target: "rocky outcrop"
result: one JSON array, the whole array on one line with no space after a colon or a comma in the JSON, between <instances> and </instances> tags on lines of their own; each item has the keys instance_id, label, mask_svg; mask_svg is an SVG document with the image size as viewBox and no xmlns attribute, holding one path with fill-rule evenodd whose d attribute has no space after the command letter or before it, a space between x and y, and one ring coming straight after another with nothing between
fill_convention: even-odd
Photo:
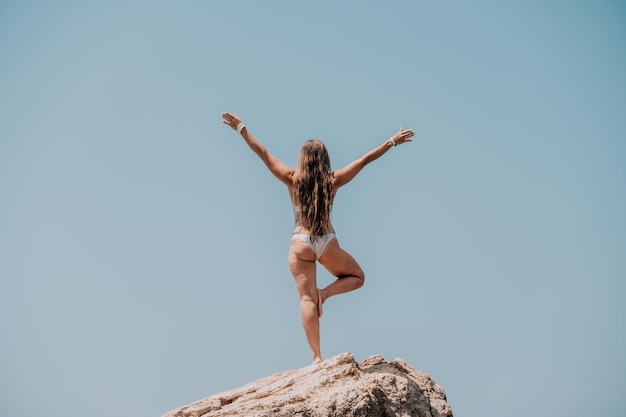
<instances>
[{"instance_id":1,"label":"rocky outcrop","mask_svg":"<svg viewBox=\"0 0 626 417\"><path fill-rule=\"evenodd\" d=\"M222 417L229 416L262 417L325 417L329 416L354 417L390 417L394 416L429 417L453 416L443 389L426 374L416 370L402 359L387 362L379 355L375 355L358 364L351 353L343 353L327 360L318 365L310 365L300 369L277 373L235 389L211 396L167 413L162 417Z\"/></svg>"}]
</instances>

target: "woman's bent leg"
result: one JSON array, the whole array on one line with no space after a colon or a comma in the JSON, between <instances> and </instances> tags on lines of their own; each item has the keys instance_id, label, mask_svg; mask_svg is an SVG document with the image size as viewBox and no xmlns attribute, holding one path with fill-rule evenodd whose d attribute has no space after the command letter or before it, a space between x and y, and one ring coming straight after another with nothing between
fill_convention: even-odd
<instances>
[{"instance_id":1,"label":"woman's bent leg","mask_svg":"<svg viewBox=\"0 0 626 417\"><path fill-rule=\"evenodd\" d=\"M333 239L328 244L319 261L329 272L338 279L325 288L320 290L320 294L322 298L322 302L332 296L352 291L362 287L364 280L364 272L353 257L347 252L340 247L337 240Z\"/></svg>"},{"instance_id":2,"label":"woman's bent leg","mask_svg":"<svg viewBox=\"0 0 626 417\"><path fill-rule=\"evenodd\" d=\"M304 243L292 239L289 255L289 263L290 269L294 277L300 301L301 318L306 336L312 352L314 362L318 363L322 361L320 346L319 325L318 298L318 294L316 283L316 271L315 256L312 250Z\"/></svg>"}]
</instances>

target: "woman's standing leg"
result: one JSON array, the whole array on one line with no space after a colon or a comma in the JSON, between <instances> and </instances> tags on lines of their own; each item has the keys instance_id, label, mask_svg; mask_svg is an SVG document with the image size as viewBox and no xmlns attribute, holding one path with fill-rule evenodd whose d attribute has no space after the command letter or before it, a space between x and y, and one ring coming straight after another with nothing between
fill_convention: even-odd
<instances>
[{"instance_id":1,"label":"woman's standing leg","mask_svg":"<svg viewBox=\"0 0 626 417\"><path fill-rule=\"evenodd\" d=\"M316 280L316 272L315 255L309 246L304 243L293 239L291 243L288 260L290 269L294 277L299 297L302 322L308 342L312 351L313 360L316 364L322 361L320 346L318 301L318 294Z\"/></svg>"}]
</instances>

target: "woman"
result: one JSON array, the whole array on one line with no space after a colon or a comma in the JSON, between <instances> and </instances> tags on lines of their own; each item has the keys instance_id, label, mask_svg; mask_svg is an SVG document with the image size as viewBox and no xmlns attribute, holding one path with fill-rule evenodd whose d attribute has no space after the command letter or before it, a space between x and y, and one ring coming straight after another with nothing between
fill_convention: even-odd
<instances>
[{"instance_id":1,"label":"woman","mask_svg":"<svg viewBox=\"0 0 626 417\"><path fill-rule=\"evenodd\" d=\"M291 199L295 217L295 226L292 236L288 259L290 269L294 277L299 297L302 321L307 339L312 351L314 363L320 363L322 359L320 348L319 319L322 315L322 305L330 297L360 288L364 282L364 274L359 265L351 255L340 247L330 220L332 204L337 190L348 183L369 163L379 158L393 146L409 142L414 134L413 130L400 130L388 140L338 171L331 172L329 156L323 142L316 140L309 140L305 142L299 154L296 170L285 165L269 152L250 132L235 114L222 113L223 122L241 135L251 149L260 157L272 174L287 186ZM316 261L325 267L337 279L325 288L318 290L316 282Z\"/></svg>"}]
</instances>

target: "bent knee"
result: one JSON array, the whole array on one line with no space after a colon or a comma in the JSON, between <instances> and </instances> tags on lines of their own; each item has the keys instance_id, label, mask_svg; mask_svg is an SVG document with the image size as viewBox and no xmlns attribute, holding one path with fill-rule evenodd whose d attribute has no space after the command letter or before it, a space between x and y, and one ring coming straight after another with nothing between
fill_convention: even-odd
<instances>
[{"instance_id":1,"label":"bent knee","mask_svg":"<svg viewBox=\"0 0 626 417\"><path fill-rule=\"evenodd\" d=\"M363 270L359 267L357 272L355 276L360 279L361 283L361 287L363 285L365 278L365 274Z\"/></svg>"},{"instance_id":2,"label":"bent knee","mask_svg":"<svg viewBox=\"0 0 626 417\"><path fill-rule=\"evenodd\" d=\"M352 269L351 274L357 278L359 278L361 282L364 282L365 276L365 274L361 267L358 265L356 265L356 267Z\"/></svg>"},{"instance_id":3,"label":"bent knee","mask_svg":"<svg viewBox=\"0 0 626 417\"><path fill-rule=\"evenodd\" d=\"M356 277L359 278L358 284L357 288L360 288L364 285L365 275L362 270L361 273L361 274Z\"/></svg>"},{"instance_id":4,"label":"bent knee","mask_svg":"<svg viewBox=\"0 0 626 417\"><path fill-rule=\"evenodd\" d=\"M354 281L354 285L355 289L361 288L364 284L365 276L364 272L360 269L353 271L351 272L353 273L338 275L337 278L356 278L358 279Z\"/></svg>"}]
</instances>

